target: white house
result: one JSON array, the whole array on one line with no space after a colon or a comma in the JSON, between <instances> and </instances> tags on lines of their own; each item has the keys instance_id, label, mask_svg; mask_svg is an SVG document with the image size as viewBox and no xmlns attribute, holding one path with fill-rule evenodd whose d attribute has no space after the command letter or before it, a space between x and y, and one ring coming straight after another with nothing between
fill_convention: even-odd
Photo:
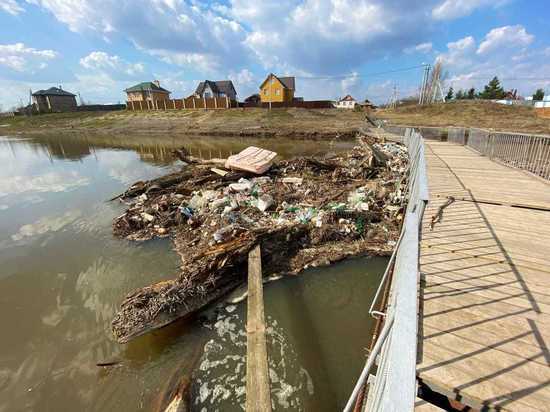
<instances>
[{"instance_id":1,"label":"white house","mask_svg":"<svg viewBox=\"0 0 550 412\"><path fill-rule=\"evenodd\" d=\"M536 101L535 104L535 108L550 108L550 95L546 95L546 93L542 101Z\"/></svg>"},{"instance_id":2,"label":"white house","mask_svg":"<svg viewBox=\"0 0 550 412\"><path fill-rule=\"evenodd\" d=\"M341 109L354 109L358 102L349 94L339 100L335 103L335 107Z\"/></svg>"}]
</instances>

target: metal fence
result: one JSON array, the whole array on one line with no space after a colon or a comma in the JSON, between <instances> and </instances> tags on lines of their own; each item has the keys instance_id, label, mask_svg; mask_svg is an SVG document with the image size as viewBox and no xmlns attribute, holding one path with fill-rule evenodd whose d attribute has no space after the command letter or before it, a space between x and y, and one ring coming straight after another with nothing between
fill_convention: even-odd
<instances>
[{"instance_id":1,"label":"metal fence","mask_svg":"<svg viewBox=\"0 0 550 412\"><path fill-rule=\"evenodd\" d=\"M497 132L488 131L480 129L470 129L467 141L467 145L481 154L510 166L526 170L545 179L550 180L550 136Z\"/></svg>"},{"instance_id":2,"label":"metal fence","mask_svg":"<svg viewBox=\"0 0 550 412\"><path fill-rule=\"evenodd\" d=\"M348 412L352 410L363 387L367 384L367 398L364 407L369 411L406 411L413 410L416 394L416 367L419 261L419 244L421 233L421 224L424 211L428 198L428 192L423 137L417 132L409 128L404 135L404 142L409 152L409 173L406 193L408 202L403 225L400 236L381 281L369 311L372 316L384 318L383 327L371 352L344 411ZM385 313L374 309L386 284L391 277L388 302ZM378 364L376 373L371 375L376 360Z\"/></svg>"},{"instance_id":3,"label":"metal fence","mask_svg":"<svg viewBox=\"0 0 550 412\"><path fill-rule=\"evenodd\" d=\"M456 143L464 145L466 142L466 129L462 128L450 128L449 127L448 132L447 140L450 142Z\"/></svg>"},{"instance_id":4,"label":"metal fence","mask_svg":"<svg viewBox=\"0 0 550 412\"><path fill-rule=\"evenodd\" d=\"M450 127L446 128L425 128L414 128L420 132L424 138L431 138L438 135L436 129L440 130L440 138L444 141L444 135L449 142L468 146L481 154L501 163L528 171L546 180L550 180L550 136L504 132L498 132L475 128ZM405 128L401 126L385 126L386 130L395 134L403 135Z\"/></svg>"}]
</instances>

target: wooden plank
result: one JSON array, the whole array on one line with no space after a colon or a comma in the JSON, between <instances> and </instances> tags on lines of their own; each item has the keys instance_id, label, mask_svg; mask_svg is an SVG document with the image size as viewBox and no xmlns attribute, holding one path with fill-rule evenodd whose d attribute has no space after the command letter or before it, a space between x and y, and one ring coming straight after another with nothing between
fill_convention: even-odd
<instances>
[{"instance_id":1,"label":"wooden plank","mask_svg":"<svg viewBox=\"0 0 550 412\"><path fill-rule=\"evenodd\" d=\"M265 328L263 294L262 274L261 263L261 253L260 246L258 245L250 251L248 258L248 292L247 315L247 367L246 390L246 412L271 412L271 406L270 387Z\"/></svg>"}]
</instances>

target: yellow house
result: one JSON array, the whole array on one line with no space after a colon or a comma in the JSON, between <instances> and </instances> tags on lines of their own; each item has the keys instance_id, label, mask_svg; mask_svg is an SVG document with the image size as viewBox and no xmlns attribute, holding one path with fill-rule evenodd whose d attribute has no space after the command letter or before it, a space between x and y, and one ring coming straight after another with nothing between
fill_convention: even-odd
<instances>
[{"instance_id":1,"label":"yellow house","mask_svg":"<svg viewBox=\"0 0 550 412\"><path fill-rule=\"evenodd\" d=\"M275 102L281 102L290 103L294 100L295 84L295 77L278 77L271 73L260 86L260 97L262 103Z\"/></svg>"}]
</instances>

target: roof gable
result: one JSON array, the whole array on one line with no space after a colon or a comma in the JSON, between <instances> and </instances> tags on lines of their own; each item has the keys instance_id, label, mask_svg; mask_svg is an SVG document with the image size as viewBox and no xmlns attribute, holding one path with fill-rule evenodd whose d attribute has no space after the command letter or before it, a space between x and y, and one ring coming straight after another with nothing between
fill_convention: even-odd
<instances>
[{"instance_id":1,"label":"roof gable","mask_svg":"<svg viewBox=\"0 0 550 412\"><path fill-rule=\"evenodd\" d=\"M199 95L203 93L207 85L209 86L213 93L223 93L227 95L232 94L232 93L236 94L236 90L231 80L214 81L207 80L200 82L195 91L195 94L199 94Z\"/></svg>"},{"instance_id":2,"label":"roof gable","mask_svg":"<svg viewBox=\"0 0 550 412\"><path fill-rule=\"evenodd\" d=\"M163 88L156 85L155 83L151 82L143 82L128 88L124 90L126 91L124 92L134 92L147 91L165 93L171 93L171 92Z\"/></svg>"},{"instance_id":3,"label":"roof gable","mask_svg":"<svg viewBox=\"0 0 550 412\"><path fill-rule=\"evenodd\" d=\"M262 89L265 84L270 78L272 76L277 81L286 89L295 90L295 78L293 77L278 77L272 73L267 76L267 77L261 84L259 88Z\"/></svg>"},{"instance_id":4,"label":"roof gable","mask_svg":"<svg viewBox=\"0 0 550 412\"><path fill-rule=\"evenodd\" d=\"M349 95L347 95L341 99L339 100L342 101L356 101L352 96L348 94Z\"/></svg>"},{"instance_id":5,"label":"roof gable","mask_svg":"<svg viewBox=\"0 0 550 412\"><path fill-rule=\"evenodd\" d=\"M70 96L75 97L76 95L72 93L65 91L60 88L55 87L51 87L51 88L44 90L39 90L32 94L34 96L38 96L42 95L43 96Z\"/></svg>"}]
</instances>

